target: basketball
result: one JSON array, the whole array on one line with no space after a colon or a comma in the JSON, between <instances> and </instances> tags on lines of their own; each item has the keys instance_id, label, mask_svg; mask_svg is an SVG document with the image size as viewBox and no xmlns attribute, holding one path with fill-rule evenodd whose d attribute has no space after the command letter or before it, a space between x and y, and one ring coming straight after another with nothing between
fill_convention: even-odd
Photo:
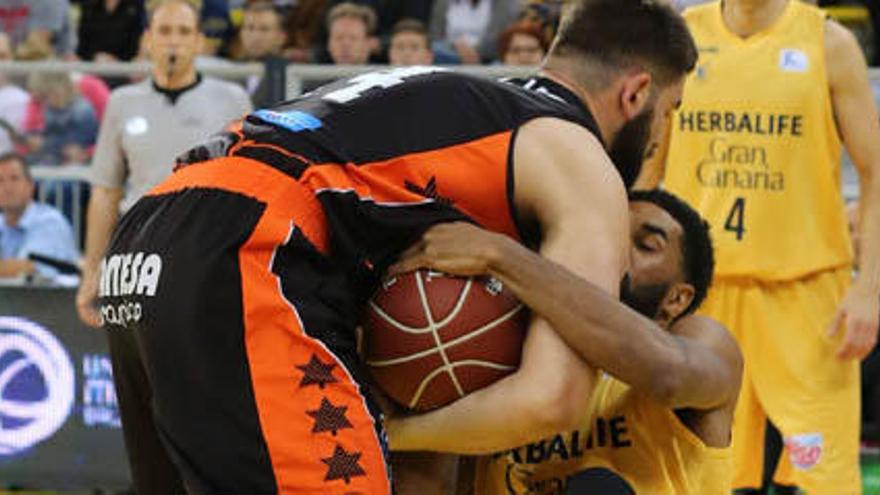
<instances>
[{"instance_id":1,"label":"basketball","mask_svg":"<svg viewBox=\"0 0 880 495\"><path fill-rule=\"evenodd\" d=\"M517 369L528 322L528 310L497 280L488 276L459 277L428 270L418 270L387 279L369 302L363 323L365 359L375 381L386 394L400 405L416 411L430 410L450 403L474 391L489 385Z\"/></svg>"}]
</instances>

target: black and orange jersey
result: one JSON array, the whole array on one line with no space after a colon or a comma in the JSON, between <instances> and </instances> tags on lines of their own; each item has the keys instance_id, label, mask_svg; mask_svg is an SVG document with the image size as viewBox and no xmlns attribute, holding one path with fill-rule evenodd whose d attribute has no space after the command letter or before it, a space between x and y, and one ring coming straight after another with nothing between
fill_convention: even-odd
<instances>
[{"instance_id":1,"label":"black and orange jersey","mask_svg":"<svg viewBox=\"0 0 880 495\"><path fill-rule=\"evenodd\" d=\"M544 115L573 121L599 134L590 113L575 95L544 78L513 82L495 82L423 66L369 74L343 80L270 110L260 110L182 157L178 170L134 205L118 223L102 265L99 301L105 328L114 336L114 366L128 448L139 453L131 458L140 491L170 493L175 489L154 487L155 464L146 443L165 453L191 493L325 494L390 492L384 437L377 412L371 405L356 350L355 330L363 303L389 261L433 223L450 220L473 221L488 229L524 239L513 204L512 144L522 123Z\"/></svg>"},{"instance_id":2,"label":"black and orange jersey","mask_svg":"<svg viewBox=\"0 0 880 495\"><path fill-rule=\"evenodd\" d=\"M182 157L184 163L225 155L249 157L275 167L296 178L318 197L326 214L333 258L343 262L369 290L382 267L433 223L454 220L470 220L488 229L522 239L513 202L512 146L518 127L537 117L554 117L580 124L599 137L598 127L586 106L569 90L547 78L499 81L465 75L436 67L409 67L365 74L333 83L270 110L259 110L247 116L240 126Z\"/></svg>"}]
</instances>

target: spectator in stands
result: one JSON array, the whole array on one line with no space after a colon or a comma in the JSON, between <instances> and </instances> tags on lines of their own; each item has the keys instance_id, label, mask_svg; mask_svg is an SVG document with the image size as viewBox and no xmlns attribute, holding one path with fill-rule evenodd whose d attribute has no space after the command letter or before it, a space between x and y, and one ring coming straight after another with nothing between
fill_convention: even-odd
<instances>
[{"instance_id":1,"label":"spectator in stands","mask_svg":"<svg viewBox=\"0 0 880 495\"><path fill-rule=\"evenodd\" d=\"M53 54L66 57L74 52L75 38L70 19L70 5L68 0L0 0L0 30L10 36L17 58L31 59L44 58L44 54Z\"/></svg>"},{"instance_id":2,"label":"spectator in stands","mask_svg":"<svg viewBox=\"0 0 880 495\"><path fill-rule=\"evenodd\" d=\"M27 165L22 157L11 153L0 155L0 277L15 277L37 273L45 278L54 278L58 272L53 268L43 264L30 261L28 255L35 254L70 263L77 263L79 255L76 249L71 226L60 212L53 207L33 201L34 183Z\"/></svg>"},{"instance_id":3,"label":"spectator in stands","mask_svg":"<svg viewBox=\"0 0 880 495\"><path fill-rule=\"evenodd\" d=\"M143 1L139 0L83 0L78 31L78 43L76 52L80 59L97 62L130 61L137 55L139 41L145 24L145 13Z\"/></svg>"},{"instance_id":4,"label":"spectator in stands","mask_svg":"<svg viewBox=\"0 0 880 495\"><path fill-rule=\"evenodd\" d=\"M519 66L537 66L544 57L549 47L549 40L543 36L544 32L538 24L526 23L516 23L505 30L500 37L498 46L499 52L499 59L504 65Z\"/></svg>"},{"instance_id":5,"label":"spectator in stands","mask_svg":"<svg viewBox=\"0 0 880 495\"><path fill-rule=\"evenodd\" d=\"M450 59L465 64L476 64L493 59L496 55L496 42L503 29L514 20L517 3L506 0L435 0L430 25L431 38L440 44L435 51L439 59L444 62Z\"/></svg>"},{"instance_id":6,"label":"spectator in stands","mask_svg":"<svg viewBox=\"0 0 880 495\"><path fill-rule=\"evenodd\" d=\"M175 157L250 111L251 107L247 94L237 85L202 76L197 73L194 63L196 55L201 52L204 37L199 30L198 12L192 4L183 0L162 0L149 13L149 24L145 38L145 45L152 62L151 79L113 91L100 131L92 163L92 191L88 210L86 248L83 280L77 296L77 310L85 323L97 326L97 317L93 305L97 291L98 266L120 211L125 211L143 194L171 173ZM134 477L151 476L151 473L133 473Z\"/></svg>"},{"instance_id":7,"label":"spectator in stands","mask_svg":"<svg viewBox=\"0 0 880 495\"><path fill-rule=\"evenodd\" d=\"M201 30L205 37L202 54L208 56L218 56L222 57L226 55L230 43L235 35L235 31L230 18L229 6L227 0L191 0L195 6L201 5L200 20Z\"/></svg>"},{"instance_id":8,"label":"spectator in stands","mask_svg":"<svg viewBox=\"0 0 880 495\"><path fill-rule=\"evenodd\" d=\"M543 33L544 38L551 41L555 36L561 13L561 2L531 0L521 10L517 18L517 22L526 23L530 23L539 25Z\"/></svg>"},{"instance_id":9,"label":"spectator in stands","mask_svg":"<svg viewBox=\"0 0 880 495\"><path fill-rule=\"evenodd\" d=\"M259 0L246 4L243 14L243 21L239 33L243 59L249 61L255 61L267 63L267 72L269 69L269 61L282 59L282 49L286 40L286 33L284 29L284 15L268 0ZM255 108L262 108L270 106L278 102L279 98L272 95L272 90L269 86L270 77L250 76L246 82L246 86Z\"/></svg>"},{"instance_id":10,"label":"spectator in stands","mask_svg":"<svg viewBox=\"0 0 880 495\"><path fill-rule=\"evenodd\" d=\"M338 65L359 65L368 63L371 50L373 43L370 37L375 29L377 21L376 13L372 8L354 3L346 2L338 5L331 9L327 17L327 26L329 33L329 37L327 46L332 62Z\"/></svg>"},{"instance_id":11,"label":"spectator in stands","mask_svg":"<svg viewBox=\"0 0 880 495\"><path fill-rule=\"evenodd\" d=\"M75 72L70 74L78 95L84 98L91 105L99 123L103 118L104 113L109 97L110 91L106 83L97 76ZM41 132L45 129L45 110L42 100L35 98L31 98L27 106L23 126L23 130L28 133Z\"/></svg>"},{"instance_id":12,"label":"spectator in stands","mask_svg":"<svg viewBox=\"0 0 880 495\"><path fill-rule=\"evenodd\" d=\"M12 151L16 145L23 144L21 133L23 128L27 108L31 97L26 91L11 82L6 74L0 73L0 154ZM0 31L0 61L9 61L13 60L12 46L8 35Z\"/></svg>"},{"instance_id":13,"label":"spectator in stands","mask_svg":"<svg viewBox=\"0 0 880 495\"><path fill-rule=\"evenodd\" d=\"M376 24L373 34L382 42L388 41L395 25L401 20L411 18L417 19L428 25L432 9L433 0L328 0L326 5L325 14L339 4L346 2L353 3L371 8L376 14ZM325 31L320 33L318 39L326 41L329 33Z\"/></svg>"},{"instance_id":14,"label":"spectator in stands","mask_svg":"<svg viewBox=\"0 0 880 495\"><path fill-rule=\"evenodd\" d=\"M298 0L288 14L285 22L286 42L284 49L285 55L294 62L301 63L309 63L315 60L315 51L322 25L322 14L326 9L327 0Z\"/></svg>"},{"instance_id":15,"label":"spectator in stands","mask_svg":"<svg viewBox=\"0 0 880 495\"><path fill-rule=\"evenodd\" d=\"M29 137L30 152L28 158L29 162L49 165L73 163L82 164L88 161L89 151L96 141L99 122L94 110L90 104L79 95L69 75L65 73L54 73L38 72L30 75L28 79L28 88L34 100L42 106L44 113L44 126L41 133L36 133Z\"/></svg>"},{"instance_id":16,"label":"spectator in stands","mask_svg":"<svg viewBox=\"0 0 880 495\"><path fill-rule=\"evenodd\" d=\"M417 19L403 19L396 24L392 32L389 49L389 60L391 65L405 66L418 65L431 65L433 61L433 54L429 36L426 25Z\"/></svg>"},{"instance_id":17,"label":"spectator in stands","mask_svg":"<svg viewBox=\"0 0 880 495\"><path fill-rule=\"evenodd\" d=\"M247 3L244 9L241 27L239 33L241 41L243 59L250 61L262 61L270 57L280 56L287 37L284 27L284 17L281 11L274 6L271 0L260 0Z\"/></svg>"}]
</instances>

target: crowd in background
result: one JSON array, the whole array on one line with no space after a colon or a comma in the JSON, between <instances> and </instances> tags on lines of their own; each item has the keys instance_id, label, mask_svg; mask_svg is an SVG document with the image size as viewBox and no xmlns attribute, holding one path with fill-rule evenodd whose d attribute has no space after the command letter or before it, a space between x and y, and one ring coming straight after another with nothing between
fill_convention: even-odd
<instances>
[{"instance_id":1,"label":"crowd in background","mask_svg":"<svg viewBox=\"0 0 880 495\"><path fill-rule=\"evenodd\" d=\"M197 62L200 67L277 59L287 63L330 64L482 64L535 65L542 59L554 34L563 1L559 0L356 0L350 3L337 0L190 0L201 13L201 28L207 40ZM99 62L148 60L142 37L151 0L0 0L0 60L78 60ZM132 81L122 77L99 78L83 74L65 75L36 74L14 81L0 73L0 152L14 149L25 155L30 163L51 164L88 163L111 88ZM261 78L254 76L243 82L257 108L274 104ZM680 9L706 0L672 0Z\"/></svg>"},{"instance_id":2,"label":"crowd in background","mask_svg":"<svg viewBox=\"0 0 880 495\"><path fill-rule=\"evenodd\" d=\"M207 40L197 62L200 67L277 59L289 63L330 64L489 64L536 65L546 52L558 21L561 2L549 0L364 0L353 2L328 0L192 0L201 13L200 26ZM0 61L75 60L99 62L148 60L142 37L150 5L141 0L0 0ZM54 165L88 163L111 88L131 82L130 78L99 78L83 74L65 75L34 74L30 77L15 79L0 74L0 152L14 150L25 155L29 163ZM243 82L257 107L272 105L258 76Z\"/></svg>"}]
</instances>

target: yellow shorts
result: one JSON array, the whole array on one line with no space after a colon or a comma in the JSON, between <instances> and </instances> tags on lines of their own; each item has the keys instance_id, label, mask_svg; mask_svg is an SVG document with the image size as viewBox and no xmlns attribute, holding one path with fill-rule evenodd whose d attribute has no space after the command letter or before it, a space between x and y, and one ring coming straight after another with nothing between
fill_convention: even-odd
<instances>
[{"instance_id":1,"label":"yellow shorts","mask_svg":"<svg viewBox=\"0 0 880 495\"><path fill-rule=\"evenodd\" d=\"M796 281L768 282L749 280L716 280L700 312L721 322L738 338L745 360L742 389L734 420L733 434L734 488L760 488L763 468L765 426L768 418L781 432L785 447L774 477L776 483L799 486L809 495L848 495L861 493L859 462L860 407L860 377L857 360L841 361L835 357L843 332L832 338L827 337L827 328L851 278L850 268L839 268L818 273Z\"/></svg>"}]
</instances>

